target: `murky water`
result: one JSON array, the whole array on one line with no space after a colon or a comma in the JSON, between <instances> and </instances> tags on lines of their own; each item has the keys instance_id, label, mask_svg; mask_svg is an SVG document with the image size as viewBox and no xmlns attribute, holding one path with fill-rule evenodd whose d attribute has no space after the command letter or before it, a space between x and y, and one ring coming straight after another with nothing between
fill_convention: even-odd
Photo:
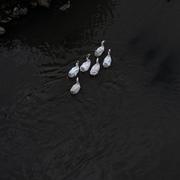
<instances>
[{"instance_id":1,"label":"murky water","mask_svg":"<svg viewBox=\"0 0 180 180\"><path fill-rule=\"evenodd\" d=\"M178 170L179 158L179 140L180 70L179 56L180 39L179 35L180 29L179 19L180 15L180 2L176 0L169 1L163 0L152 0L148 2L141 0L111 0L103 1L99 0L97 3L80 1L73 5L71 9L64 13L47 10L34 10L26 17L10 25L7 33L0 41L0 163L0 175L2 180L16 179L47 180L67 179L78 180L134 180L177 179L180 175ZM102 69L97 78L92 78L87 74L79 75L82 89L78 96L72 97L69 93L69 89L75 81L67 79L67 72L78 59L82 60L88 52L92 53L102 39L107 39L106 47L112 49L113 64L111 68L106 70Z\"/></svg>"}]
</instances>

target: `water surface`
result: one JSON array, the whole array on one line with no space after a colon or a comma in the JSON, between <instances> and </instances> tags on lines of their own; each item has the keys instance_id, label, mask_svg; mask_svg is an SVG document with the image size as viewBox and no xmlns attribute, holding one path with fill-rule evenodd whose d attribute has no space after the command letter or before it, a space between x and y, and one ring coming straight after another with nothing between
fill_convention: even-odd
<instances>
[{"instance_id":1,"label":"water surface","mask_svg":"<svg viewBox=\"0 0 180 180\"><path fill-rule=\"evenodd\" d=\"M180 74L179 51L180 43L179 31L180 3L176 0L154 0L147 2L140 0L119 0L104 1L100 0L96 3L79 1L73 4L71 9L64 13L53 10L40 9L31 11L28 16L7 26L8 32L0 41L0 126L1 130L0 141L0 161L1 165L0 174L2 180L16 179L47 180L65 179L88 180L132 180L178 179L180 175L178 170L179 158L179 136ZM92 53L102 39L106 39L106 48L112 48L113 66L106 70L102 69L97 78L92 78L87 74L80 75L80 80L82 87L81 93L74 97L69 94L69 90L75 80L67 80L67 72L79 58L81 62L87 53Z\"/></svg>"}]
</instances>

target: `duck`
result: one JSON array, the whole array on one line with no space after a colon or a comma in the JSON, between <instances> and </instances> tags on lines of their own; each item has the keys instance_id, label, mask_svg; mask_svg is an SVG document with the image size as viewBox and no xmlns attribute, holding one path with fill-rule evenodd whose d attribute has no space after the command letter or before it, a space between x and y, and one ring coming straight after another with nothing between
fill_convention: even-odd
<instances>
[{"instance_id":1,"label":"duck","mask_svg":"<svg viewBox=\"0 0 180 180\"><path fill-rule=\"evenodd\" d=\"M71 87L70 92L70 93L74 95L79 93L79 92L81 88L81 86L79 82L79 78L77 76L76 81L76 83Z\"/></svg>"},{"instance_id":2,"label":"duck","mask_svg":"<svg viewBox=\"0 0 180 180\"><path fill-rule=\"evenodd\" d=\"M70 8L71 4L70 0L68 2L60 7L59 10L64 11Z\"/></svg>"},{"instance_id":3,"label":"duck","mask_svg":"<svg viewBox=\"0 0 180 180\"><path fill-rule=\"evenodd\" d=\"M73 68L72 67L68 73L68 77L71 78L76 77L79 72L79 61L77 61L75 66Z\"/></svg>"},{"instance_id":4,"label":"duck","mask_svg":"<svg viewBox=\"0 0 180 180\"><path fill-rule=\"evenodd\" d=\"M95 76L99 73L100 68L99 57L98 59L97 57L96 62L92 67L90 71L90 75Z\"/></svg>"},{"instance_id":5,"label":"duck","mask_svg":"<svg viewBox=\"0 0 180 180\"><path fill-rule=\"evenodd\" d=\"M101 40L101 46L96 49L94 53L95 57L100 57L103 53L105 49L104 45L105 41L104 39L102 42Z\"/></svg>"},{"instance_id":6,"label":"duck","mask_svg":"<svg viewBox=\"0 0 180 180\"><path fill-rule=\"evenodd\" d=\"M91 65L91 60L89 59L90 55L89 53L86 57L86 61L80 66L80 70L81 72L85 72L88 71Z\"/></svg>"},{"instance_id":7,"label":"duck","mask_svg":"<svg viewBox=\"0 0 180 180\"><path fill-rule=\"evenodd\" d=\"M2 18L1 23L3 23L5 24L11 21L12 19L12 17L7 17L3 19Z\"/></svg>"},{"instance_id":8,"label":"duck","mask_svg":"<svg viewBox=\"0 0 180 180\"><path fill-rule=\"evenodd\" d=\"M109 53L111 53L111 49L108 50L108 55L104 58L103 63L103 67L106 68L110 67L112 62L111 54Z\"/></svg>"}]
</instances>

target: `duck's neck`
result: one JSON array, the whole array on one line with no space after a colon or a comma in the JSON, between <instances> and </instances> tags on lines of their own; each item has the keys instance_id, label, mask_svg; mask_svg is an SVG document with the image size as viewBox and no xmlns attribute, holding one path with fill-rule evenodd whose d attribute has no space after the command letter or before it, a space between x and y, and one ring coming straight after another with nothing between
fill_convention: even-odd
<instances>
[{"instance_id":1,"label":"duck's neck","mask_svg":"<svg viewBox=\"0 0 180 180\"><path fill-rule=\"evenodd\" d=\"M89 61L90 61L89 56L90 58L90 54L89 53L86 57L86 60Z\"/></svg>"},{"instance_id":2,"label":"duck's neck","mask_svg":"<svg viewBox=\"0 0 180 180\"><path fill-rule=\"evenodd\" d=\"M76 81L77 84L79 84L79 78L77 78Z\"/></svg>"},{"instance_id":3,"label":"duck's neck","mask_svg":"<svg viewBox=\"0 0 180 180\"><path fill-rule=\"evenodd\" d=\"M104 40L102 41L101 42L101 46L104 46L105 40Z\"/></svg>"}]
</instances>

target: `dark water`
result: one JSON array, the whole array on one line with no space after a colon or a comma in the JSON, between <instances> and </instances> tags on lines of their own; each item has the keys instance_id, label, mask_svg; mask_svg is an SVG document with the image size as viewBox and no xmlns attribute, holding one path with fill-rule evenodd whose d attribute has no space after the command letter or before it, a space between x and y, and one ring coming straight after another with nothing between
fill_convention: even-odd
<instances>
[{"instance_id":1,"label":"dark water","mask_svg":"<svg viewBox=\"0 0 180 180\"><path fill-rule=\"evenodd\" d=\"M149 1L139 0L100 0L96 3L89 1L77 1L68 12L62 13L52 10L36 9L26 17L8 26L8 33L0 41L0 180L7 180L116 180L174 180L180 178L179 166L180 162L179 148L180 126L180 116L179 112L180 102L180 54L179 50L180 44L180 0L153 0ZM69 93L69 89L75 81L66 79L67 71L77 59L82 59L88 53L94 50L102 39L107 39L106 47L112 48L113 65L110 69L101 71L97 78L90 78L88 74L80 75L82 90L78 96L72 97Z\"/></svg>"}]
</instances>

